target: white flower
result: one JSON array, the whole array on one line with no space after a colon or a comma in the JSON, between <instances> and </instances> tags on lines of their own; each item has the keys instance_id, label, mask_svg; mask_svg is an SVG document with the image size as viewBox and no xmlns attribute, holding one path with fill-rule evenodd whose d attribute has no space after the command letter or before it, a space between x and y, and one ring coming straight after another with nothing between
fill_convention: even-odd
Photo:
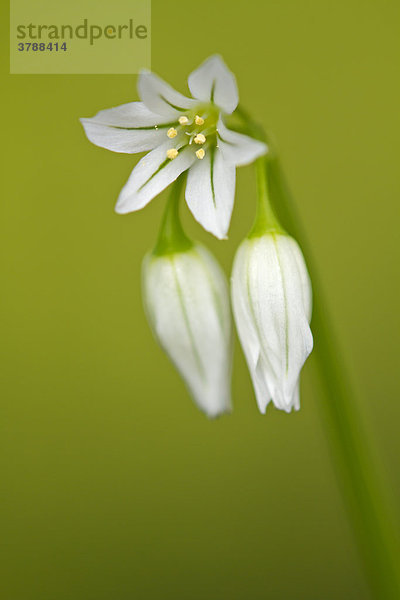
<instances>
[{"instance_id":1,"label":"white flower","mask_svg":"<svg viewBox=\"0 0 400 600\"><path fill-rule=\"evenodd\" d=\"M311 284L301 250L295 240L285 235L270 233L262 236L246 239L239 248L235 258L232 276L232 300L236 325L252 379L259 408L263 414L271 399L277 408L290 412L292 408L299 409L299 377L300 371L313 346L313 340L309 324L311 318L312 300Z\"/></svg>"},{"instance_id":2,"label":"white flower","mask_svg":"<svg viewBox=\"0 0 400 600\"><path fill-rule=\"evenodd\" d=\"M147 71L141 71L138 82L138 91L142 102L135 102L102 111L92 118L80 119L90 142L116 152L133 153L150 151L136 166L119 196L116 208L117 213L127 213L141 209L173 181L184 171L189 169L186 191L186 201L195 218L205 229L221 239L227 236L234 200L236 166L247 164L266 152L267 148L264 144L249 137L227 129L223 121L223 115L232 113L238 105L238 93L235 78L219 56L212 56L189 76L188 85L193 98L188 98L177 92L155 74Z\"/></svg>"},{"instance_id":3,"label":"white flower","mask_svg":"<svg viewBox=\"0 0 400 600\"><path fill-rule=\"evenodd\" d=\"M230 387L232 348L231 322L228 287L225 276L216 260L203 246L197 244L187 251L176 252L159 256L151 254L145 257L143 265L143 280L144 302L149 321L158 340L182 375L197 404L208 416L213 417L230 410Z\"/></svg>"}]
</instances>

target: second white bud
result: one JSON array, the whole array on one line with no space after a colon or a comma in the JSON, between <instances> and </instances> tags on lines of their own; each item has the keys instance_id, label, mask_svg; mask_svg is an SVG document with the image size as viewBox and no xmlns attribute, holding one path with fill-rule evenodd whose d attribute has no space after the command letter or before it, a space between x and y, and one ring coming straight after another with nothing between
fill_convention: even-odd
<instances>
[{"instance_id":1,"label":"second white bud","mask_svg":"<svg viewBox=\"0 0 400 600\"><path fill-rule=\"evenodd\" d=\"M232 351L232 335L228 288L224 273L211 253L198 243L187 250L160 255L150 254L146 256L143 265L143 286L144 300L148 318L156 337L183 377L197 404L208 416L213 417L230 410L231 405L230 390Z\"/></svg>"},{"instance_id":2,"label":"second white bud","mask_svg":"<svg viewBox=\"0 0 400 600\"><path fill-rule=\"evenodd\" d=\"M260 411L264 413L268 404L271 400L276 407L289 412L292 408L299 409L299 377L301 369L313 346L313 340L309 324L311 316L312 300L311 284L301 250L294 239L286 235L275 233L266 233L262 236L247 239L240 245L235 258L232 275L232 297L234 314L239 336L247 361Z\"/></svg>"}]
</instances>

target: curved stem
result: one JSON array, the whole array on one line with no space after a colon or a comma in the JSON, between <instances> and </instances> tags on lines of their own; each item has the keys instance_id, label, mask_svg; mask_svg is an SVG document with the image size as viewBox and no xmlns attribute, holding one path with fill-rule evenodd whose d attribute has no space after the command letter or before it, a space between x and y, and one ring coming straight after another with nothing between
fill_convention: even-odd
<instances>
[{"instance_id":1,"label":"curved stem","mask_svg":"<svg viewBox=\"0 0 400 600\"><path fill-rule=\"evenodd\" d=\"M156 245L153 251L153 255L162 255L185 251L191 248L193 244L186 235L182 227L179 214L179 203L182 189L186 179L185 173L182 173L172 185L170 194L166 206L161 225Z\"/></svg>"},{"instance_id":2,"label":"curved stem","mask_svg":"<svg viewBox=\"0 0 400 600\"><path fill-rule=\"evenodd\" d=\"M257 186L257 210L255 220L252 228L249 234L249 238L262 236L267 232L286 233L279 222L271 204L268 188L267 158L263 156L256 160Z\"/></svg>"},{"instance_id":3,"label":"curved stem","mask_svg":"<svg viewBox=\"0 0 400 600\"><path fill-rule=\"evenodd\" d=\"M269 197L275 210L288 230L299 242L305 254L314 290L315 304L312 322L315 335L314 354L326 399L319 404L329 440L333 460L351 521L373 595L378 600L400 600L400 556L386 497L368 451L368 443L354 401L355 397L330 318L316 267L287 185L276 153L272 150L264 164L269 187ZM240 108L239 115L249 135L265 140L266 136L261 128Z\"/></svg>"}]
</instances>

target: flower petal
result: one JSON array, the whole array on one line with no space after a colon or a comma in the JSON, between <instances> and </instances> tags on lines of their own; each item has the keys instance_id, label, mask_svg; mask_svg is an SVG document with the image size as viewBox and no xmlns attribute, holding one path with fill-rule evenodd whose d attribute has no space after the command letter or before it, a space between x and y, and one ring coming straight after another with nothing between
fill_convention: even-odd
<instances>
[{"instance_id":1,"label":"flower petal","mask_svg":"<svg viewBox=\"0 0 400 600\"><path fill-rule=\"evenodd\" d=\"M308 322L311 323L312 309L312 288L311 281L303 255L298 245L289 246L289 251L291 251L293 264L296 265L301 286L302 297L304 309Z\"/></svg>"},{"instance_id":2,"label":"flower petal","mask_svg":"<svg viewBox=\"0 0 400 600\"><path fill-rule=\"evenodd\" d=\"M221 153L216 149L209 148L202 160L197 160L191 167L189 171L185 197L190 210L197 221L208 231L220 239L225 239L229 226L233 208L235 189L235 167L225 161Z\"/></svg>"},{"instance_id":3,"label":"flower petal","mask_svg":"<svg viewBox=\"0 0 400 600\"><path fill-rule=\"evenodd\" d=\"M237 106L238 102L238 91L235 77L226 65L220 56L214 55L206 60L194 71L189 76L188 81L188 85L193 97L205 102L213 102L222 109L225 113L229 114L233 112Z\"/></svg>"},{"instance_id":4,"label":"flower petal","mask_svg":"<svg viewBox=\"0 0 400 600\"><path fill-rule=\"evenodd\" d=\"M250 299L247 292L248 262L248 257L244 248L240 247L235 257L231 283L231 288L232 302L237 329L252 381L256 397L258 407L261 413L265 414L267 406L272 399L265 374L268 370L269 364L266 364L261 354L260 342L260 338L252 312L249 308Z\"/></svg>"},{"instance_id":5,"label":"flower petal","mask_svg":"<svg viewBox=\"0 0 400 600\"><path fill-rule=\"evenodd\" d=\"M138 83L138 91L141 99L148 108L156 113L173 119L178 117L187 110L195 106L196 102L192 99L186 97L175 90L168 84L155 74L148 71L142 70L139 76Z\"/></svg>"},{"instance_id":6,"label":"flower petal","mask_svg":"<svg viewBox=\"0 0 400 600\"><path fill-rule=\"evenodd\" d=\"M228 129L220 118L217 125L217 128L219 139L218 145L226 161L238 166L246 165L254 161L254 160L268 151L267 145L246 135L241 134Z\"/></svg>"},{"instance_id":7,"label":"flower petal","mask_svg":"<svg viewBox=\"0 0 400 600\"><path fill-rule=\"evenodd\" d=\"M262 414L266 414L266 409L268 405L272 400L272 396L270 391L268 385L265 375L266 367L264 363L263 359L260 354L259 360L258 358L255 369L249 368L256 397L257 404L259 409Z\"/></svg>"},{"instance_id":8,"label":"flower petal","mask_svg":"<svg viewBox=\"0 0 400 600\"><path fill-rule=\"evenodd\" d=\"M115 209L117 213L123 214L141 209L173 181L192 164L194 157L192 149L186 148L181 150L176 158L172 160L166 157L166 152L171 146L171 141L169 140L153 150L141 159L132 172L126 184L120 193L117 204Z\"/></svg>"},{"instance_id":9,"label":"flower petal","mask_svg":"<svg viewBox=\"0 0 400 600\"><path fill-rule=\"evenodd\" d=\"M133 102L98 112L94 117L80 119L89 140L96 145L115 152L133 153L151 150L165 139L167 128L172 125L171 120L151 112L142 102Z\"/></svg>"},{"instance_id":10,"label":"flower petal","mask_svg":"<svg viewBox=\"0 0 400 600\"><path fill-rule=\"evenodd\" d=\"M299 379L295 388L294 394L293 396L292 405L295 411L301 410L300 409L300 382Z\"/></svg>"}]
</instances>

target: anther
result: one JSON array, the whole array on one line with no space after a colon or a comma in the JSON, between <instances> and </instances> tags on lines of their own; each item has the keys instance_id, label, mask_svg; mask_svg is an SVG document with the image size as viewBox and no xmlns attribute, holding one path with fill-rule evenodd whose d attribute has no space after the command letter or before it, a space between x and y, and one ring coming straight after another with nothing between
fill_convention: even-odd
<instances>
[{"instance_id":1,"label":"anther","mask_svg":"<svg viewBox=\"0 0 400 600\"><path fill-rule=\"evenodd\" d=\"M197 153L195 153L198 159L202 160L204 158L205 154L205 152L203 148L200 148L200 149L195 152Z\"/></svg>"},{"instance_id":2,"label":"anther","mask_svg":"<svg viewBox=\"0 0 400 600\"><path fill-rule=\"evenodd\" d=\"M178 122L179 120L180 125L187 125L189 121L189 120L186 116L182 115L184 116L179 117Z\"/></svg>"},{"instance_id":3,"label":"anther","mask_svg":"<svg viewBox=\"0 0 400 600\"><path fill-rule=\"evenodd\" d=\"M203 118L198 115L196 115L195 118L195 123L198 125L203 125L204 123L204 118Z\"/></svg>"},{"instance_id":4,"label":"anther","mask_svg":"<svg viewBox=\"0 0 400 600\"><path fill-rule=\"evenodd\" d=\"M168 130L167 134L168 138L172 139L173 138L177 136L177 130L173 127L172 127Z\"/></svg>"},{"instance_id":5,"label":"anther","mask_svg":"<svg viewBox=\"0 0 400 600\"><path fill-rule=\"evenodd\" d=\"M178 150L174 148L170 148L172 149L168 149L166 153L168 159L172 160L176 158L178 155Z\"/></svg>"},{"instance_id":6,"label":"anther","mask_svg":"<svg viewBox=\"0 0 400 600\"><path fill-rule=\"evenodd\" d=\"M195 136L194 141L197 144L204 144L206 140L206 137L202 134L200 133Z\"/></svg>"}]
</instances>

